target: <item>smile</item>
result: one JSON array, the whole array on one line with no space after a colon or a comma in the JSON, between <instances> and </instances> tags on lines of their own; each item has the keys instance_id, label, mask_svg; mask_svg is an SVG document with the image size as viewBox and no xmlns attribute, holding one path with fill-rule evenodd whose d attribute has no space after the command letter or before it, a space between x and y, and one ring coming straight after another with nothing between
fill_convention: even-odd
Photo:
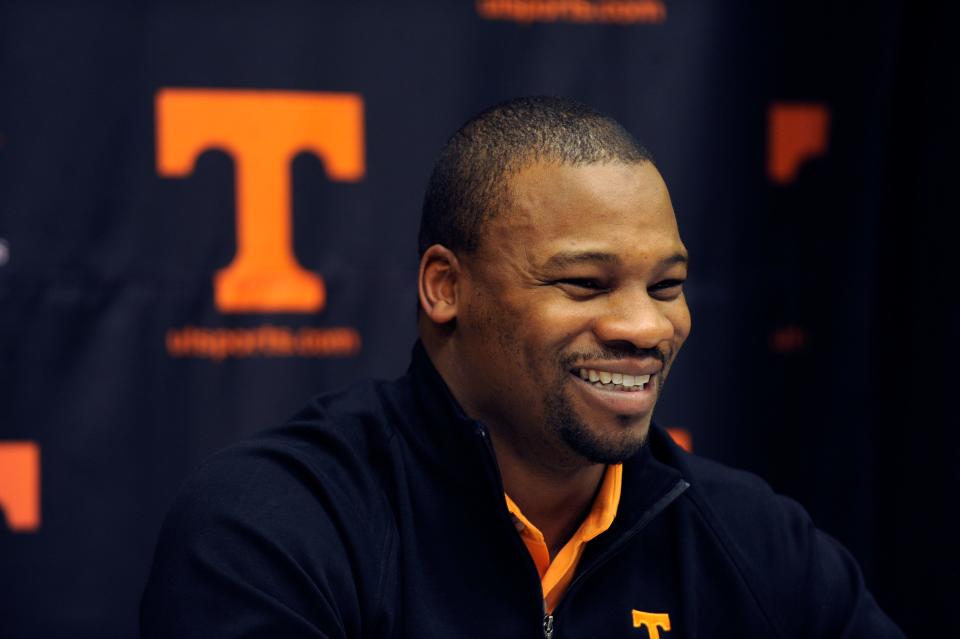
<instances>
[{"instance_id":1,"label":"smile","mask_svg":"<svg viewBox=\"0 0 960 639\"><path fill-rule=\"evenodd\" d=\"M627 392L637 392L643 390L650 380L651 375L634 375L593 369L581 368L573 374L578 374L581 379L592 384L593 386L607 390Z\"/></svg>"},{"instance_id":2,"label":"smile","mask_svg":"<svg viewBox=\"0 0 960 639\"><path fill-rule=\"evenodd\" d=\"M605 414L614 414L620 416L644 416L652 411L656 402L657 370L652 365L646 367L650 373L633 370L629 373L587 368L578 368L568 371L573 378L570 392L574 394L588 406Z\"/></svg>"}]
</instances>

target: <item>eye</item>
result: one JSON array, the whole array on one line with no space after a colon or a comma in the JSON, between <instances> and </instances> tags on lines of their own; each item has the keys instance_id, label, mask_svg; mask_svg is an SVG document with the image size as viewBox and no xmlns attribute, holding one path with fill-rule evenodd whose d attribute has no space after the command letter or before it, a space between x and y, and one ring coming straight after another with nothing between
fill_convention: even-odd
<instances>
[{"instance_id":1,"label":"eye","mask_svg":"<svg viewBox=\"0 0 960 639\"><path fill-rule=\"evenodd\" d=\"M589 290L601 290L604 288L601 283L594 279L584 278L566 278L568 279L557 280L556 283Z\"/></svg>"},{"instance_id":2,"label":"eye","mask_svg":"<svg viewBox=\"0 0 960 639\"><path fill-rule=\"evenodd\" d=\"M679 296L682 292L684 280L680 279L667 279L659 282L650 287L650 293L659 299L670 300Z\"/></svg>"},{"instance_id":3,"label":"eye","mask_svg":"<svg viewBox=\"0 0 960 639\"><path fill-rule=\"evenodd\" d=\"M552 283L569 296L576 299L588 299L605 292L609 290L609 285L605 282L601 280L593 278L565 278L552 281Z\"/></svg>"}]
</instances>

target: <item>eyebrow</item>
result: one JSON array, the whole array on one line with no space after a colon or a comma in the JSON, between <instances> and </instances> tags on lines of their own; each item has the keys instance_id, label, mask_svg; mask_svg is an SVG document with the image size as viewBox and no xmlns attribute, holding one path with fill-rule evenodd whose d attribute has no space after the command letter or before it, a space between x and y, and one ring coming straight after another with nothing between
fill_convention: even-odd
<instances>
[{"instance_id":1,"label":"eyebrow","mask_svg":"<svg viewBox=\"0 0 960 639\"><path fill-rule=\"evenodd\" d=\"M593 263L610 264L615 265L621 262L620 258L614 254L596 251L566 251L552 255L546 262L544 266L560 268L578 265L588 263Z\"/></svg>"},{"instance_id":2,"label":"eyebrow","mask_svg":"<svg viewBox=\"0 0 960 639\"><path fill-rule=\"evenodd\" d=\"M553 254L543 266L557 268L561 268L592 263L596 264L615 265L621 264L621 258L615 254L598 251L567 251ZM660 261L659 266L671 266L675 264L689 265L689 258L686 253L679 251Z\"/></svg>"}]
</instances>

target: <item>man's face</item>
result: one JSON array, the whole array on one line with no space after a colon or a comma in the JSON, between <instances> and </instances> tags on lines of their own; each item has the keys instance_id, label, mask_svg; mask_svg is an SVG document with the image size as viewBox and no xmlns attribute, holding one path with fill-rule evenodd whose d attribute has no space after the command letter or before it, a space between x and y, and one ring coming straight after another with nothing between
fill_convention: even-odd
<instances>
[{"instance_id":1,"label":"man's face","mask_svg":"<svg viewBox=\"0 0 960 639\"><path fill-rule=\"evenodd\" d=\"M654 165L648 163L569 166L535 163L509 179L509 206L486 225L477 252L461 259L464 269L457 323L459 365L468 384L466 408L489 425L495 436L532 461L559 467L619 462L634 454L645 441L655 404L673 360L690 331L690 317L681 286L687 275L686 251L680 239L667 189Z\"/></svg>"}]
</instances>

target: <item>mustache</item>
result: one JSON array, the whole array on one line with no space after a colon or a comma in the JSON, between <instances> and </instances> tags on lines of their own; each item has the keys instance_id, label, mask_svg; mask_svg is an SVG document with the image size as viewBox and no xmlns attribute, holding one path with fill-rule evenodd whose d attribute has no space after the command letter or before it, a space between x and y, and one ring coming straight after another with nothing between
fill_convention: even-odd
<instances>
[{"instance_id":1,"label":"mustache","mask_svg":"<svg viewBox=\"0 0 960 639\"><path fill-rule=\"evenodd\" d=\"M658 360L664 367L670 359L669 349L662 350L658 348L638 348L631 344L625 343L621 345L610 345L603 349L590 353L575 353L564 356L563 361L563 367L568 368L575 366L577 362L592 360L602 360L613 361L634 358L638 359L651 358Z\"/></svg>"}]
</instances>

